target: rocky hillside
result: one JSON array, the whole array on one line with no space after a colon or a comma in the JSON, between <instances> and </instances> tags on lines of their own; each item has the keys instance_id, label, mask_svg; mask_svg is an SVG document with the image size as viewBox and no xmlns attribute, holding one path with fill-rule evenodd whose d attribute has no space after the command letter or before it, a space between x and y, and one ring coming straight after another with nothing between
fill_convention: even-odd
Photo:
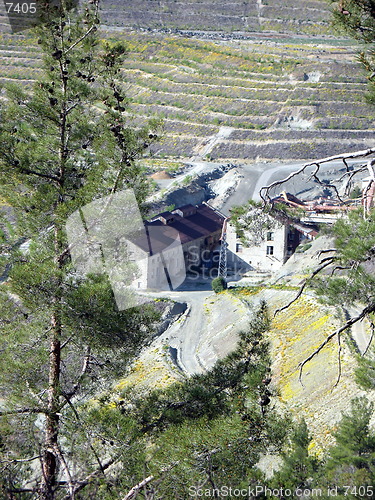
<instances>
[{"instance_id":1,"label":"rocky hillside","mask_svg":"<svg viewBox=\"0 0 375 500\"><path fill-rule=\"evenodd\" d=\"M355 57L355 47L351 41L327 35L329 18L328 3L324 0L305 1L299 0L250 0L240 3L197 1L181 2L146 0L131 2L104 0L102 16L105 23L101 36L115 40L122 39L127 42L129 50L121 75L129 98L129 121L136 126L155 116L164 118L164 133L161 141L149 154L162 160L172 157L185 161L189 159L251 161L262 159L270 160L311 159L350 150L375 146L375 122L373 108L365 103L366 79ZM41 60L37 44L27 32L11 35L4 11L4 6L0 2L0 82L15 81L28 85L39 75Z\"/></svg>"},{"instance_id":2,"label":"rocky hillside","mask_svg":"<svg viewBox=\"0 0 375 500\"><path fill-rule=\"evenodd\" d=\"M257 36L247 40L210 41L157 34L148 35L133 33L127 36L132 48L125 63L123 78L127 82L132 111L139 117L160 116L165 120L165 136L154 152L161 156L199 157L212 160L239 159L248 160L263 159L309 159L337 153L345 149L354 149L374 146L374 110L365 103L366 81L347 41L332 39L319 40L281 36L271 41L261 39Z\"/></svg>"},{"instance_id":3,"label":"rocky hillside","mask_svg":"<svg viewBox=\"0 0 375 500\"><path fill-rule=\"evenodd\" d=\"M275 31L280 32L318 34L329 31L329 5L326 0L235 0L228 2L220 0L189 0L185 1L171 0L139 0L135 2L116 0L103 0L103 18L106 24L112 26L143 28L216 31L225 32L239 31L248 32Z\"/></svg>"}]
</instances>

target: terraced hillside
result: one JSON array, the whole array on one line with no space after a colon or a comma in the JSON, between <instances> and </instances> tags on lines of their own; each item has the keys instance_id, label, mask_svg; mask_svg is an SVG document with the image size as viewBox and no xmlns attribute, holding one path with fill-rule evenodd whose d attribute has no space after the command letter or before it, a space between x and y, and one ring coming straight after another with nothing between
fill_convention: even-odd
<instances>
[{"instance_id":1,"label":"terraced hillside","mask_svg":"<svg viewBox=\"0 0 375 500\"><path fill-rule=\"evenodd\" d=\"M220 0L189 0L185 1L173 0L137 0L137 2L118 0L104 0L103 5L103 18L106 24L113 26L125 26L139 28L161 28L186 30L231 31L268 31L317 34L330 31L327 21L329 17L329 4L324 0L234 0L227 2Z\"/></svg>"},{"instance_id":2,"label":"terraced hillside","mask_svg":"<svg viewBox=\"0 0 375 500\"><path fill-rule=\"evenodd\" d=\"M242 41L210 42L171 36L141 36L133 33L129 38L131 42L131 49L123 71L123 78L127 83L132 110L138 115L156 115L164 117L166 134L163 141L155 151L160 155L200 156L212 159L248 159L265 158L306 159L335 153L344 149L363 147L374 144L374 110L363 101L366 82L347 44L336 40L314 43L307 39L278 39L271 42L257 39Z\"/></svg>"},{"instance_id":3,"label":"terraced hillside","mask_svg":"<svg viewBox=\"0 0 375 500\"><path fill-rule=\"evenodd\" d=\"M162 159L169 157L185 159L239 160L274 159L310 159L349 150L375 146L374 132L375 124L374 109L364 102L366 80L355 58L355 48L346 40L323 36L291 35L256 33L238 36L234 34L202 33L200 37L154 32L108 28L103 31L103 37L128 40L129 51L121 74L129 97L129 120L136 125L153 115L164 118L165 132L161 141L150 153ZM4 28L0 35L1 81L14 80L28 85L38 74L41 61L37 43L27 33L11 35ZM285 8L289 1L278 2ZM207 41L207 36L218 38ZM132 12L137 13L138 4ZM307 2L308 5L322 2Z\"/></svg>"},{"instance_id":4,"label":"terraced hillside","mask_svg":"<svg viewBox=\"0 0 375 500\"><path fill-rule=\"evenodd\" d=\"M318 34L329 33L329 4L326 0L234 0L227 2L220 0L139 0L135 2L130 0L102 0L102 18L105 25L113 27L124 27L176 30L197 30L227 32L270 32ZM3 2L1 2L0 19L0 26L4 27L7 23Z\"/></svg>"}]
</instances>

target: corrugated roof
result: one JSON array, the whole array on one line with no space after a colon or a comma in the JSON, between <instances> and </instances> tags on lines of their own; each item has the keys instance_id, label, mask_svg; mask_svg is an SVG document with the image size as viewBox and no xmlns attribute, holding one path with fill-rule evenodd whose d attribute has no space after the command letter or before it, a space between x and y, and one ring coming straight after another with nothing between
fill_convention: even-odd
<instances>
[{"instance_id":1,"label":"corrugated roof","mask_svg":"<svg viewBox=\"0 0 375 500\"><path fill-rule=\"evenodd\" d=\"M151 254L157 253L163 250L172 244L176 239L178 235L182 244L193 241L202 237L206 237L217 231L221 231L225 217L206 204L196 206L196 212L189 216L182 217L177 214L173 213L173 222L165 224L160 220L155 218L150 222L145 221L146 234L133 240L135 244L148 253L151 247ZM168 214L168 211L155 217L164 216L164 214Z\"/></svg>"},{"instance_id":2,"label":"corrugated roof","mask_svg":"<svg viewBox=\"0 0 375 500\"><path fill-rule=\"evenodd\" d=\"M189 204L179 207L172 211L172 213L180 212L184 215L182 216L188 216L197 210L197 207L191 204Z\"/></svg>"}]
</instances>

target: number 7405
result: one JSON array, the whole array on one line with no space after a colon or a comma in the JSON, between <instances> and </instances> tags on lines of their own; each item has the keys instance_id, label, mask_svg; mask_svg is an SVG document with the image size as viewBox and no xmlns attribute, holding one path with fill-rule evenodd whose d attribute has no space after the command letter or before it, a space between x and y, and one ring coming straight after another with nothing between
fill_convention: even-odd
<instances>
[{"instance_id":1,"label":"number 7405","mask_svg":"<svg viewBox=\"0 0 375 500\"><path fill-rule=\"evenodd\" d=\"M9 13L13 12L26 14L29 13L33 14L37 11L35 2L29 3L16 3L10 2L12 3L5 3L6 9L7 9L7 13Z\"/></svg>"},{"instance_id":2,"label":"number 7405","mask_svg":"<svg viewBox=\"0 0 375 500\"><path fill-rule=\"evenodd\" d=\"M372 497L373 495L373 487L371 486L344 486L344 496L351 495L362 497Z\"/></svg>"}]
</instances>

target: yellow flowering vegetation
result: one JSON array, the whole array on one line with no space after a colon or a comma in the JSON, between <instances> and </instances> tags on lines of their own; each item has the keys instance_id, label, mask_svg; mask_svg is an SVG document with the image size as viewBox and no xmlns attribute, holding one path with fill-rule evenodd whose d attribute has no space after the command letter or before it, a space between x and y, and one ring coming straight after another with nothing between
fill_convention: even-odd
<instances>
[{"instance_id":1,"label":"yellow flowering vegetation","mask_svg":"<svg viewBox=\"0 0 375 500\"><path fill-rule=\"evenodd\" d=\"M339 373L339 346L336 338L326 345L321 352L304 366L301 379L299 365L318 348L328 335L336 329L339 323L335 309L322 306L312 298L303 296L287 309L277 314L272 323L269 335L273 365L273 376L279 390L279 403L292 412L297 418L303 416L312 430L313 440L311 446L311 451L318 454L324 448L332 442L331 432L335 423L340 419L341 411L346 409L351 398L358 394L358 388L355 383L353 374L355 366L355 361L343 337L341 355L341 373L340 382L336 385Z\"/></svg>"}]
</instances>

